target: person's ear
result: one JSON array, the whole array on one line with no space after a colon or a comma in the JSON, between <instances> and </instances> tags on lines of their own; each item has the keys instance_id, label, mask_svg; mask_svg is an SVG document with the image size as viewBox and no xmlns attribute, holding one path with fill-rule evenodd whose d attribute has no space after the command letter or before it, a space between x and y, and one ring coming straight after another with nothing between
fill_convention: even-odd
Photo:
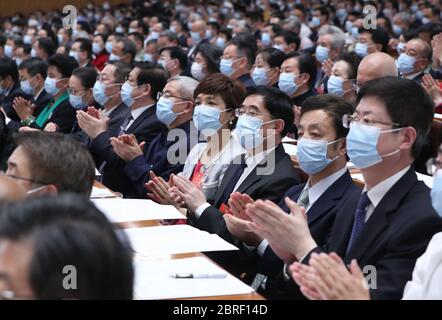
<instances>
[{"instance_id":1,"label":"person's ear","mask_svg":"<svg viewBox=\"0 0 442 320\"><path fill-rule=\"evenodd\" d=\"M93 91L90 87L85 93L85 102L86 100L88 105L89 105L93 103L94 102Z\"/></svg>"},{"instance_id":2,"label":"person's ear","mask_svg":"<svg viewBox=\"0 0 442 320\"><path fill-rule=\"evenodd\" d=\"M345 156L347 153L346 138L342 138L341 140L337 142L338 148L338 155L343 156Z\"/></svg>"},{"instance_id":3,"label":"person's ear","mask_svg":"<svg viewBox=\"0 0 442 320\"><path fill-rule=\"evenodd\" d=\"M417 137L417 133L415 129L415 128L410 126L410 127L403 128L401 129L401 133L403 137L403 140L399 147L399 149L403 150L412 149L413 145L415 142Z\"/></svg>"},{"instance_id":4,"label":"person's ear","mask_svg":"<svg viewBox=\"0 0 442 320\"><path fill-rule=\"evenodd\" d=\"M424 58L422 58L418 60L415 66L418 69L422 70L426 68L428 64L428 59Z\"/></svg>"},{"instance_id":5,"label":"person's ear","mask_svg":"<svg viewBox=\"0 0 442 320\"><path fill-rule=\"evenodd\" d=\"M142 93L145 96L150 96L152 92L152 88L150 84L144 84L145 87Z\"/></svg>"},{"instance_id":6,"label":"person's ear","mask_svg":"<svg viewBox=\"0 0 442 320\"><path fill-rule=\"evenodd\" d=\"M185 109L181 112L185 113L189 113L193 114L194 108L194 103L190 101L187 101L186 104Z\"/></svg>"},{"instance_id":7,"label":"person's ear","mask_svg":"<svg viewBox=\"0 0 442 320\"><path fill-rule=\"evenodd\" d=\"M275 128L274 126L275 134L281 134L281 133L284 129L285 128L285 124L283 120L281 119L277 119L275 122Z\"/></svg>"},{"instance_id":8,"label":"person's ear","mask_svg":"<svg viewBox=\"0 0 442 320\"><path fill-rule=\"evenodd\" d=\"M289 49L289 53L297 50L296 45L295 43L292 43L288 45L287 48Z\"/></svg>"}]
</instances>

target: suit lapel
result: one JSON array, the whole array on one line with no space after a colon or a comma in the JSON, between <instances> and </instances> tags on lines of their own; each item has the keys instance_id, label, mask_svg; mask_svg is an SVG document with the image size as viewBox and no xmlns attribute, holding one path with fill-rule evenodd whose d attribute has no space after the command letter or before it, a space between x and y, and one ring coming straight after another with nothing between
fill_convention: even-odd
<instances>
[{"instance_id":1,"label":"suit lapel","mask_svg":"<svg viewBox=\"0 0 442 320\"><path fill-rule=\"evenodd\" d=\"M156 112L156 109L154 104L153 106L151 106L146 110L133 122L128 130L131 133L133 133L144 121L146 119Z\"/></svg>"},{"instance_id":2,"label":"suit lapel","mask_svg":"<svg viewBox=\"0 0 442 320\"><path fill-rule=\"evenodd\" d=\"M411 167L406 173L386 194L378 205L365 225L359 236L348 253L345 259L360 259L374 241L379 239L380 234L388 227L388 215L395 212L400 205L403 198L407 195L409 190L417 183L417 178L413 168Z\"/></svg>"},{"instance_id":3,"label":"suit lapel","mask_svg":"<svg viewBox=\"0 0 442 320\"><path fill-rule=\"evenodd\" d=\"M245 156L244 154L243 154L233 160L228 169L227 169L222 181L217 191L215 199L214 204L217 208L220 204L221 206L220 200L222 199L226 189L229 185L231 183L233 183L232 178L238 166L242 166L241 165L236 163L238 163L238 158L241 158L240 163L244 162Z\"/></svg>"}]
</instances>

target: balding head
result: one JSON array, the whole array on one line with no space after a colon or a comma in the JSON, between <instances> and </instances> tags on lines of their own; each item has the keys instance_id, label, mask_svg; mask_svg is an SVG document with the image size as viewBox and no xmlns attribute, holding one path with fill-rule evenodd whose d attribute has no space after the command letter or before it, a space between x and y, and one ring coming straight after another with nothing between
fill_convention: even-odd
<instances>
[{"instance_id":1,"label":"balding head","mask_svg":"<svg viewBox=\"0 0 442 320\"><path fill-rule=\"evenodd\" d=\"M0 205L5 203L8 202L19 201L25 198L26 194L26 193L23 187L14 179L4 175L0 175Z\"/></svg>"},{"instance_id":2,"label":"balding head","mask_svg":"<svg viewBox=\"0 0 442 320\"><path fill-rule=\"evenodd\" d=\"M367 82L371 80L385 77L390 76L394 77L398 77L398 72L396 64L393 58L387 54L382 52L377 52L368 55L362 60L358 68L357 81L358 86L361 86Z\"/></svg>"}]
</instances>

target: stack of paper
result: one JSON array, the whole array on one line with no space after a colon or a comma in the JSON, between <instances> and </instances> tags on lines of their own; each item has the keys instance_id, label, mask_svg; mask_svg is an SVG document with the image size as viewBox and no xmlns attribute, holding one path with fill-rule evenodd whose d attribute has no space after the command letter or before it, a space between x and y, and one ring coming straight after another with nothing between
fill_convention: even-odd
<instances>
[{"instance_id":1,"label":"stack of paper","mask_svg":"<svg viewBox=\"0 0 442 320\"><path fill-rule=\"evenodd\" d=\"M105 188L101 188L93 187L93 189L90 197L91 199L102 198L116 198L116 195L109 190Z\"/></svg>"},{"instance_id":2,"label":"stack of paper","mask_svg":"<svg viewBox=\"0 0 442 320\"><path fill-rule=\"evenodd\" d=\"M222 251L229 251L238 250L236 247L222 239L217 235L205 232L188 225L176 225L172 226L165 226L138 228L124 229L129 238L134 251L143 256L151 256L199 252Z\"/></svg>"},{"instance_id":3,"label":"stack of paper","mask_svg":"<svg viewBox=\"0 0 442 320\"><path fill-rule=\"evenodd\" d=\"M176 208L170 205L160 205L150 200L128 199L93 199L92 201L96 206L100 210L107 216L110 221L114 223L129 222L152 220L171 219L187 219Z\"/></svg>"},{"instance_id":4,"label":"stack of paper","mask_svg":"<svg viewBox=\"0 0 442 320\"><path fill-rule=\"evenodd\" d=\"M229 274L206 258L202 257L159 261L139 260L135 260L135 276L134 293L136 299L163 299L186 298L215 296L245 294L253 293L253 289ZM226 274L225 278L174 279L172 275L184 273L199 274Z\"/></svg>"}]
</instances>

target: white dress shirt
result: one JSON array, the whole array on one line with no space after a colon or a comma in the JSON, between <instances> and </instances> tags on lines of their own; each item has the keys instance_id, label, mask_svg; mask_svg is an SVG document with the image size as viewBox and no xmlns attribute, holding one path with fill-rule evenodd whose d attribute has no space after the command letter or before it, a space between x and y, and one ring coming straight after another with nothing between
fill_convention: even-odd
<instances>
[{"instance_id":1,"label":"white dress shirt","mask_svg":"<svg viewBox=\"0 0 442 320\"><path fill-rule=\"evenodd\" d=\"M135 121L141 114L149 108L154 105L154 104L138 108L134 110L131 110L131 114L133 119L129 122L125 129L127 130Z\"/></svg>"}]
</instances>

